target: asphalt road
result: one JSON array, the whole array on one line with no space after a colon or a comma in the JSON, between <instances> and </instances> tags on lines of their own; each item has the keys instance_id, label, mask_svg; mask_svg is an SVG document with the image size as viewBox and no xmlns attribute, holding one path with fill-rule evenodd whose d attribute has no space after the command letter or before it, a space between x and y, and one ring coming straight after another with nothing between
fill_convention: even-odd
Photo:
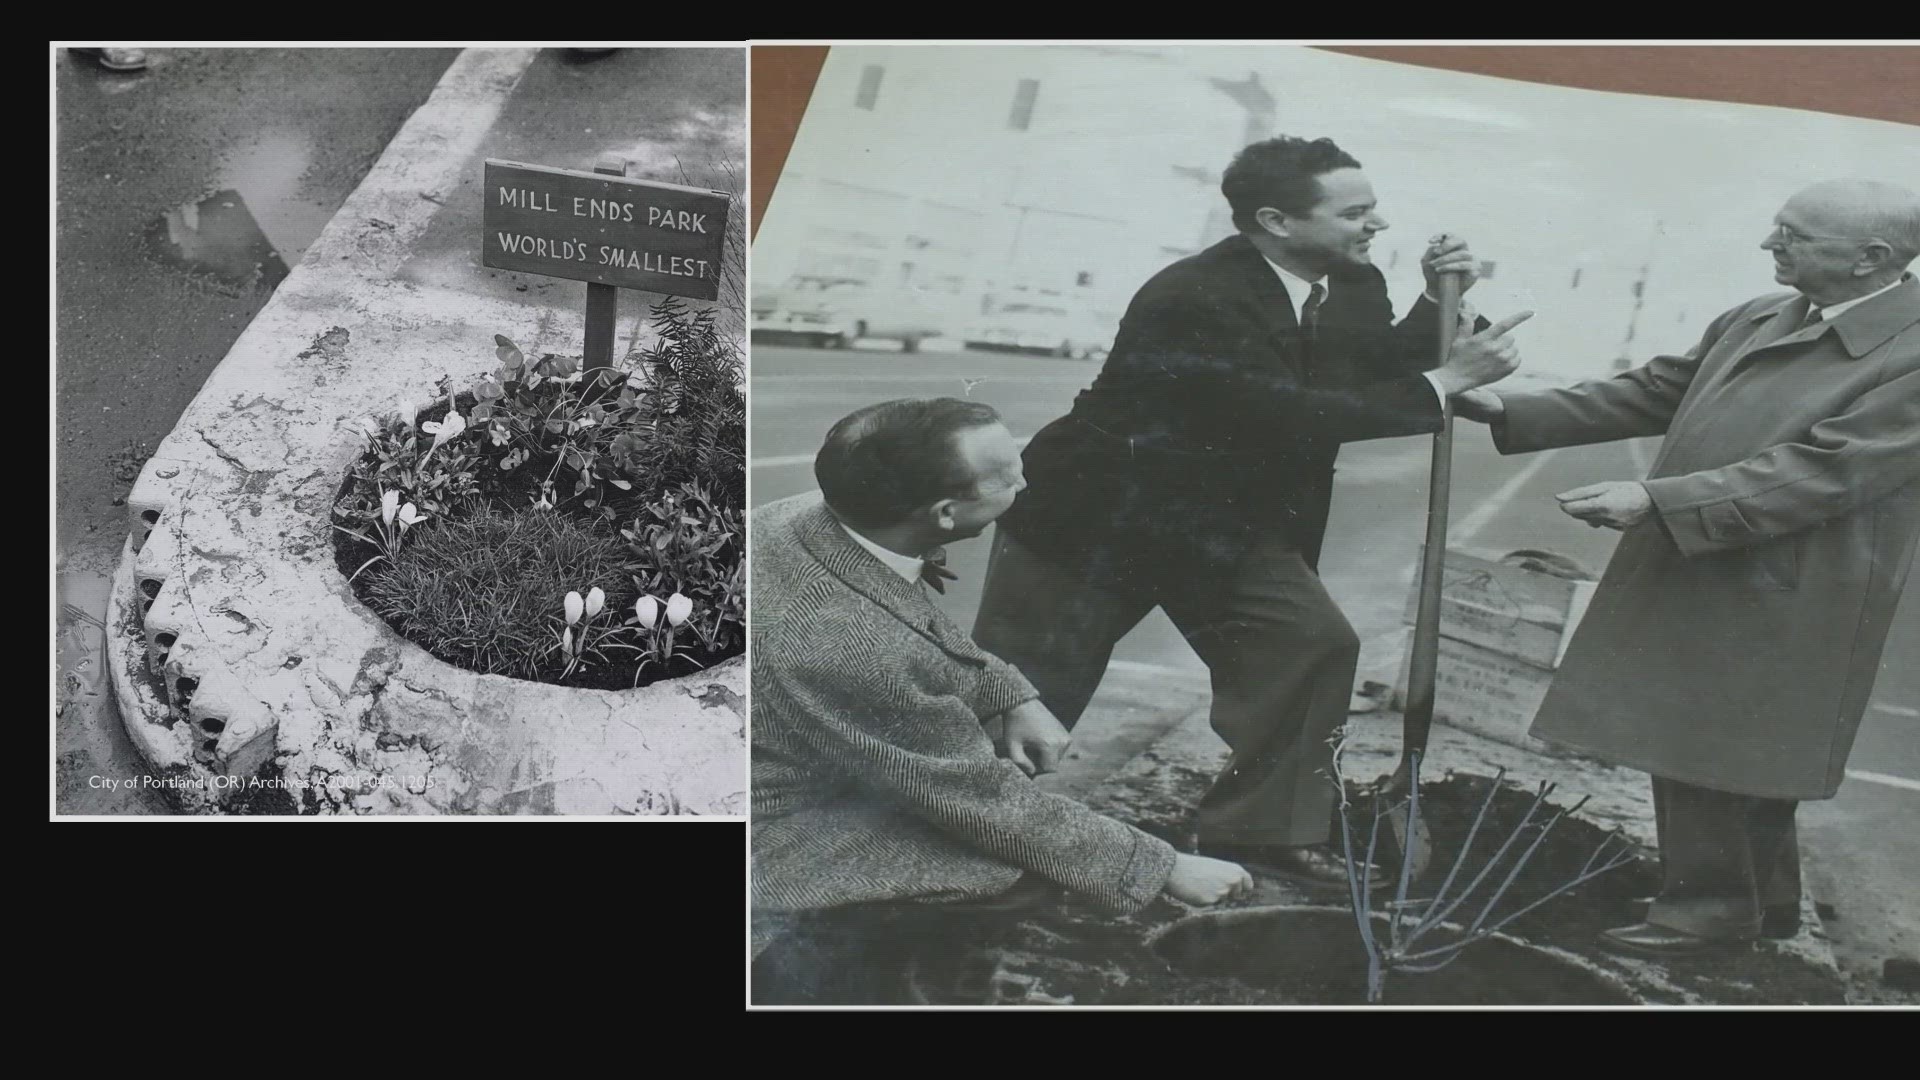
<instances>
[{"instance_id":1,"label":"asphalt road","mask_svg":"<svg viewBox=\"0 0 1920 1080\"><path fill-rule=\"evenodd\" d=\"M1836 952L1849 967L1859 996L1872 997L1881 959L1889 955L1920 955L1920 833L1911 827L1920 805L1920 673L1920 587L1908 590L1850 766L1875 777L1852 777L1831 802L1806 804L1800 818L1810 877L1818 897L1836 906ZM970 396L994 405L1022 439L1067 410L1075 394L1097 375L1097 362L967 352L958 354L823 351L756 344L752 352L751 409L752 502L756 505L812 489L811 458L829 425L859 405L905 396ZM1461 423L1455 441L1450 543L1499 553L1527 547L1555 551L1598 571L1610 556L1618 534L1578 523L1557 511L1553 493L1602 480L1639 478L1651 462L1657 439L1508 458L1498 455L1483 427ZM1430 438L1421 437L1350 444L1342 452L1322 570L1329 589L1364 639L1399 626L1424 529ZM1147 672L1203 673L1205 669L1163 615L1154 613L1117 647L1114 661ZM970 626L978 603L990 536L950 548L950 565L958 574L941 603L964 626ZM1875 1000L1912 1001L1913 996L1882 995Z\"/></svg>"}]
</instances>

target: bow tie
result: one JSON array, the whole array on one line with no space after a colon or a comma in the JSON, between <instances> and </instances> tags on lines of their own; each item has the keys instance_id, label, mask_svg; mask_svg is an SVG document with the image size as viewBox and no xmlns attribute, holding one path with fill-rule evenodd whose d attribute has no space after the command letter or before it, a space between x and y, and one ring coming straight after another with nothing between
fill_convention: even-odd
<instances>
[{"instance_id":1,"label":"bow tie","mask_svg":"<svg viewBox=\"0 0 1920 1080\"><path fill-rule=\"evenodd\" d=\"M920 570L920 580L936 592L944 594L944 582L948 580L957 580L957 575L945 568L947 557L944 547L936 547L927 553L922 560Z\"/></svg>"}]
</instances>

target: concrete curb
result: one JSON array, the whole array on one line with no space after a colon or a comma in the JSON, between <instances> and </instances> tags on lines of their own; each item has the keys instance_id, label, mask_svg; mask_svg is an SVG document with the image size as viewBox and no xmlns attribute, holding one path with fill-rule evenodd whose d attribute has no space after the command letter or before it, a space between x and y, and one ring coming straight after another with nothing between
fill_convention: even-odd
<instances>
[{"instance_id":1,"label":"concrete curb","mask_svg":"<svg viewBox=\"0 0 1920 1080\"><path fill-rule=\"evenodd\" d=\"M424 195L449 189L535 55L535 50L468 50L459 57L214 372L145 468L128 500L131 529L109 611L108 655L116 695L132 740L181 806L190 811L233 809L238 798L282 813L744 814L745 810L745 664L737 659L690 678L619 692L574 689L470 673L441 662L395 634L358 602L333 564L330 511L336 489L364 443L359 418L390 413L401 399L427 404L440 376L462 385L495 365L492 334L507 333L531 354L579 351L581 326L563 313L403 282L395 274L439 207Z\"/></svg>"}]
</instances>

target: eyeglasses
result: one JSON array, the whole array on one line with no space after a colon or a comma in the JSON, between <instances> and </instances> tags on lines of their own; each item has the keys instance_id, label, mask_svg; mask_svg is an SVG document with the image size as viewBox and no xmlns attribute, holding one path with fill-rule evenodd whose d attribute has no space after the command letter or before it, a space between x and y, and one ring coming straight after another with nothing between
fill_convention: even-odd
<instances>
[{"instance_id":1,"label":"eyeglasses","mask_svg":"<svg viewBox=\"0 0 1920 1080\"><path fill-rule=\"evenodd\" d=\"M1769 236L1769 240L1776 239L1787 245L1797 245L1807 241L1822 240L1837 240L1857 242L1867 242L1875 238L1845 236L1806 234L1785 224L1777 224Z\"/></svg>"}]
</instances>

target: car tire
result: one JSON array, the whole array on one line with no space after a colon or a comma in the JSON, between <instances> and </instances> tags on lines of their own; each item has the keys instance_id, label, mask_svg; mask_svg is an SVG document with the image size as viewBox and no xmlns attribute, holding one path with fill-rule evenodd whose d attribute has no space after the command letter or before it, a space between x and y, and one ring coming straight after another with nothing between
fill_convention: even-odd
<instances>
[{"instance_id":1,"label":"car tire","mask_svg":"<svg viewBox=\"0 0 1920 1080\"><path fill-rule=\"evenodd\" d=\"M913 336L909 336L902 339L902 352L906 354L913 354L919 352L920 339Z\"/></svg>"}]
</instances>

